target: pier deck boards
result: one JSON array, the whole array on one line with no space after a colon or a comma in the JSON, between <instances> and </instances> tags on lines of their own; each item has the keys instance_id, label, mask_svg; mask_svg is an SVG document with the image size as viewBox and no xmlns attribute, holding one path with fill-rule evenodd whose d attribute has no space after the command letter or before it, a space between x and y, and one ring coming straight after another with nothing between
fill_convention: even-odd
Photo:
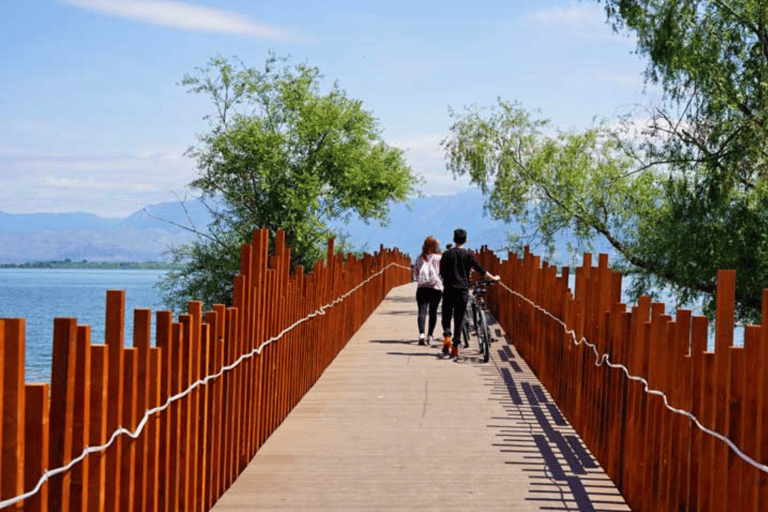
<instances>
[{"instance_id":1,"label":"pier deck boards","mask_svg":"<svg viewBox=\"0 0 768 512\"><path fill-rule=\"evenodd\" d=\"M269 438L239 478L214 506L215 511L479 511L629 511L618 491L555 406L497 324L490 329L495 338L490 363L482 363L476 345L462 350L459 361L439 358L439 344L426 347L416 345L415 284L394 288L277 430Z\"/></svg>"}]
</instances>

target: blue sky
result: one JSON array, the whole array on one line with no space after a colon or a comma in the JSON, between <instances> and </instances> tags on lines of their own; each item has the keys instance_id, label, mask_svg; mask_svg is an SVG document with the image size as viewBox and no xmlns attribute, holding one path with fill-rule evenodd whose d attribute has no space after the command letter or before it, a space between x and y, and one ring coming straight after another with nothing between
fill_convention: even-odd
<instances>
[{"instance_id":1,"label":"blue sky","mask_svg":"<svg viewBox=\"0 0 768 512\"><path fill-rule=\"evenodd\" d=\"M0 5L0 211L11 213L83 211L110 218L127 215L146 205L189 195L186 186L195 176L195 163L183 153L207 127L202 118L212 107L204 98L188 94L179 80L217 54L238 57L248 65L261 67L269 51L320 68L328 85L335 80L379 119L386 142L404 149L411 167L425 178L425 194L451 193L467 186L465 181L456 181L446 172L444 156L438 145L450 126L449 107L459 111L468 104L492 105L497 97L520 101L526 109L537 109L561 129L589 126L595 116L611 118L643 100L643 61L633 54L635 39L614 33L606 23L602 6L595 1L547 0L520 1L387 1L221 0L171 1L149 0L1 0Z\"/></svg>"}]
</instances>

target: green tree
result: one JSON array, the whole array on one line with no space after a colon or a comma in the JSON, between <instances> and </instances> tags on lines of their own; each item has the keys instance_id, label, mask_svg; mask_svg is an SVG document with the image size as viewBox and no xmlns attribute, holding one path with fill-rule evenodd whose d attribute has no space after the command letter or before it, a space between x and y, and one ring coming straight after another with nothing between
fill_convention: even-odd
<instances>
[{"instance_id":1,"label":"green tree","mask_svg":"<svg viewBox=\"0 0 768 512\"><path fill-rule=\"evenodd\" d=\"M665 168L669 177L665 184L663 208L659 209L653 225L643 233L643 244L637 249L643 258L667 269L687 286L680 291L686 297L697 291L713 295L717 270L728 268L737 270L737 311L742 318L756 320L760 309L762 287L768 286L768 202L766 176L768 169L768 24L768 4L757 0L669 1L654 0L634 2L608 0L603 2L609 19L616 31L630 30L638 37L637 53L647 58L646 81L661 86L665 101L650 110L651 121L641 142L626 148L649 166ZM646 285L654 284L653 275L641 275Z\"/></svg>"},{"instance_id":2,"label":"green tree","mask_svg":"<svg viewBox=\"0 0 768 512\"><path fill-rule=\"evenodd\" d=\"M581 133L551 133L543 130L544 122L534 121L518 105L501 102L487 117L476 108L454 117L454 124L443 144L450 160L448 166L455 174L467 174L489 193L489 210L502 218L515 216L540 239L549 241L557 230L572 229L580 242L601 235L623 256L624 271L634 277L634 293L664 287L676 292L680 302L703 297L706 311L712 312L717 269L737 270L737 315L742 319L758 318L762 288L768 286L768 192L765 178L768 167L767 125L768 79L768 4L757 0L709 1L656 0L598 0L605 4L607 16L616 31L632 31L638 38L637 53L648 58L645 80L663 90L661 102L624 118L624 130L611 130L605 123ZM629 131L641 114L650 119L640 133Z\"/></svg>"},{"instance_id":3,"label":"green tree","mask_svg":"<svg viewBox=\"0 0 768 512\"><path fill-rule=\"evenodd\" d=\"M717 269L737 268L737 309L741 318L754 317L759 311L760 290L768 283L768 232L765 194L741 194L732 189L728 202L716 195L714 199L691 192L690 178L669 166L647 165L616 132L604 123L582 131L558 131L517 104L500 101L491 109L472 107L461 113L452 112L453 123L442 145L446 152L448 169L456 176L465 175L487 195L486 208L493 218L509 222L518 221L522 230L516 249L523 243L542 243L551 255L556 235L563 233L574 238L578 249L589 249L598 238L610 245L620 257L615 265L633 278L633 291L635 295L664 287L675 293L681 303L702 297L709 312L713 305Z\"/></svg>"},{"instance_id":4,"label":"green tree","mask_svg":"<svg viewBox=\"0 0 768 512\"><path fill-rule=\"evenodd\" d=\"M261 70L220 57L212 58L206 66L184 76L181 84L191 92L208 96L213 103L214 113L208 117L211 131L199 136L199 144L188 151L196 158L199 177L190 184L208 206L214 221L193 242L175 248L170 252L177 269L168 273L160 286L166 302L181 310L189 299L203 300L207 307L214 303L231 304L232 276L239 271L240 244L249 241L254 227L269 228L272 243L277 229L285 230L287 243L291 248L291 263L309 268L323 256L327 239L341 235L329 228L329 220L348 219L353 215L386 223L390 202L404 200L414 192L419 180L406 163L403 152L384 143L377 119L335 83L326 91L322 91L320 70L303 64L289 65L286 59L270 54Z\"/></svg>"}]
</instances>

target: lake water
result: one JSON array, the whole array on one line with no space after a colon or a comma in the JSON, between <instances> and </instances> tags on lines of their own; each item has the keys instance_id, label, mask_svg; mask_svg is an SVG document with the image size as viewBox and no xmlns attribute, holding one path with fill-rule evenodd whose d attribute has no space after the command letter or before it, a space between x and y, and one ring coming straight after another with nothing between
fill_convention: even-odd
<instances>
[{"instance_id":1,"label":"lake water","mask_svg":"<svg viewBox=\"0 0 768 512\"><path fill-rule=\"evenodd\" d=\"M104 343L106 290L126 290L125 344L131 346L133 310L138 308L167 309L160 305L155 284L166 272L154 270L91 270L69 269L0 269L0 318L15 318L22 317L26 319L26 382L50 381L50 372L53 332L53 320L57 317L76 317L79 325L90 324L92 343Z\"/></svg>"},{"instance_id":2,"label":"lake water","mask_svg":"<svg viewBox=\"0 0 768 512\"><path fill-rule=\"evenodd\" d=\"M106 291L112 289L122 289L126 291L125 344L131 346L133 310L138 308L163 309L155 285L165 272L154 270L89 270L67 269L0 269L0 318L11 318L22 317L26 319L26 378L28 382L50 380L50 369L53 329L53 319L57 317L76 317L79 323L92 325L92 343L104 343L104 331ZM743 329L739 327L736 331L735 345L743 345ZM711 329L709 349L713 351L714 341Z\"/></svg>"}]
</instances>

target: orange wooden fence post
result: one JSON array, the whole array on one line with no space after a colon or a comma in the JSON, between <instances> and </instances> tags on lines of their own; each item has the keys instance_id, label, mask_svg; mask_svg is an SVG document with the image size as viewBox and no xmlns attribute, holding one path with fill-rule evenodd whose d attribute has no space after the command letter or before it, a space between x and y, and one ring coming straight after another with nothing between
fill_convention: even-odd
<instances>
[{"instance_id":1,"label":"orange wooden fence post","mask_svg":"<svg viewBox=\"0 0 768 512\"><path fill-rule=\"evenodd\" d=\"M671 380L670 381L672 406L685 411L691 411L691 372L690 357L692 312L688 310L677 310L676 325L672 350ZM670 461L672 465L668 487L670 510L684 510L688 507L685 492L689 487L689 454L692 426L689 419L679 414L673 414L670 425L672 436L671 457Z\"/></svg>"},{"instance_id":2,"label":"orange wooden fence post","mask_svg":"<svg viewBox=\"0 0 768 512\"><path fill-rule=\"evenodd\" d=\"M121 290L108 290L106 301L105 342L108 348L108 358L109 364L108 381L107 429L109 437L121 426L122 422L124 391L124 377L123 373L124 363L124 327L125 305L125 292ZM120 496L121 490L120 477L122 451L122 436L118 436L107 450L107 473L108 477L106 483L106 510L110 512L116 512L120 510Z\"/></svg>"},{"instance_id":3,"label":"orange wooden fence post","mask_svg":"<svg viewBox=\"0 0 768 512\"><path fill-rule=\"evenodd\" d=\"M138 352L136 348L124 348L123 389L124 394L121 425L127 430L132 432L136 429L137 383ZM122 452L120 459L119 485L120 485L120 510L134 510L135 498L136 441L132 437L122 434L123 439L121 444Z\"/></svg>"},{"instance_id":4,"label":"orange wooden fence post","mask_svg":"<svg viewBox=\"0 0 768 512\"><path fill-rule=\"evenodd\" d=\"M4 395L0 402L0 409L3 415L1 420L2 462L0 494L4 500L24 493L25 479L24 475L25 455L25 380L24 376L25 364L25 319L16 318L0 320L0 325L4 324L4 329L0 326L0 344L4 345L1 356L0 363L3 367L0 374L0 381L2 385L0 392ZM17 504L13 510L22 510L22 504Z\"/></svg>"},{"instance_id":5,"label":"orange wooden fence post","mask_svg":"<svg viewBox=\"0 0 768 512\"><path fill-rule=\"evenodd\" d=\"M735 271L729 270L718 270L715 346L715 380L714 409L716 413L714 425L715 431L729 438L730 422L731 357L731 349L733 341L735 291ZM711 511L716 512L727 512L728 491L730 484L728 469L728 446L721 442L715 442L713 447L712 482L717 482L717 486L727 492L722 494L718 493L717 498L710 501Z\"/></svg>"},{"instance_id":6,"label":"orange wooden fence post","mask_svg":"<svg viewBox=\"0 0 768 512\"><path fill-rule=\"evenodd\" d=\"M162 462L161 441L161 412L157 412L150 417L147 424L146 443L147 443L145 476L147 483L145 501L145 509L149 512L159 512L159 499ZM156 347L150 349L149 365L148 400L147 405L149 409L153 409L161 405L161 393L163 378L165 374L162 356L162 349Z\"/></svg>"},{"instance_id":7,"label":"orange wooden fence post","mask_svg":"<svg viewBox=\"0 0 768 512\"><path fill-rule=\"evenodd\" d=\"M73 430L73 456L79 456L89 445L90 416L91 352L91 335L90 326L86 325L77 326L76 355L77 367L75 383ZM89 469L88 459L84 460L72 468L72 481L71 510L88 510L88 491Z\"/></svg>"},{"instance_id":8,"label":"orange wooden fence post","mask_svg":"<svg viewBox=\"0 0 768 512\"><path fill-rule=\"evenodd\" d=\"M758 370L759 377L757 392L757 409L758 419L756 429L756 442L755 451L758 456L756 460L762 464L768 465L768 430L768 290L763 289L762 298L762 311L761 320L762 328L760 342L760 356ZM758 480L756 503L758 503L757 510L768 501L768 473L760 472Z\"/></svg>"},{"instance_id":9,"label":"orange wooden fence post","mask_svg":"<svg viewBox=\"0 0 768 512\"><path fill-rule=\"evenodd\" d=\"M26 491L32 490L49 466L49 413L50 405L48 384L26 384L25 389L25 428L26 432L25 455L25 466L26 470L24 486ZM23 502L23 510L30 512L46 512L48 508L48 483L43 483L39 492Z\"/></svg>"},{"instance_id":10,"label":"orange wooden fence post","mask_svg":"<svg viewBox=\"0 0 768 512\"><path fill-rule=\"evenodd\" d=\"M75 346L77 325L75 318L56 318L54 322L53 356L52 361L49 451L51 466L57 468L66 465L72 458L73 432L73 405L75 392L76 350ZM53 477L49 481L49 509L53 511L69 512L71 474L67 472Z\"/></svg>"},{"instance_id":11,"label":"orange wooden fence post","mask_svg":"<svg viewBox=\"0 0 768 512\"><path fill-rule=\"evenodd\" d=\"M150 355L151 333L151 309L135 309L133 316L133 345L137 352L136 381L137 385L135 425L141 421L149 407L150 379L154 376L149 374L151 368ZM150 430L149 423L147 423L140 437L135 441L135 467L134 482L135 506L136 510L142 511L146 509L146 499L149 494L148 470L149 458L149 442Z\"/></svg>"},{"instance_id":12,"label":"orange wooden fence post","mask_svg":"<svg viewBox=\"0 0 768 512\"><path fill-rule=\"evenodd\" d=\"M90 399L89 440L89 446L103 446L107 441L108 373L109 368L108 353L108 347L104 345L91 345L91 352ZM89 465L88 498L88 510L92 512L101 512L105 510L106 502L106 449L89 456L87 460Z\"/></svg>"},{"instance_id":13,"label":"orange wooden fence post","mask_svg":"<svg viewBox=\"0 0 768 512\"><path fill-rule=\"evenodd\" d=\"M159 438L158 447L159 456L158 481L158 503L157 507L160 512L168 512L172 510L170 497L172 485L171 476L171 431L172 405L159 412L158 421ZM168 311L160 311L155 314L156 321L155 333L156 347L161 351L159 383L159 403L165 405L172 394L172 379L173 371L172 346L173 330L172 313Z\"/></svg>"}]
</instances>

